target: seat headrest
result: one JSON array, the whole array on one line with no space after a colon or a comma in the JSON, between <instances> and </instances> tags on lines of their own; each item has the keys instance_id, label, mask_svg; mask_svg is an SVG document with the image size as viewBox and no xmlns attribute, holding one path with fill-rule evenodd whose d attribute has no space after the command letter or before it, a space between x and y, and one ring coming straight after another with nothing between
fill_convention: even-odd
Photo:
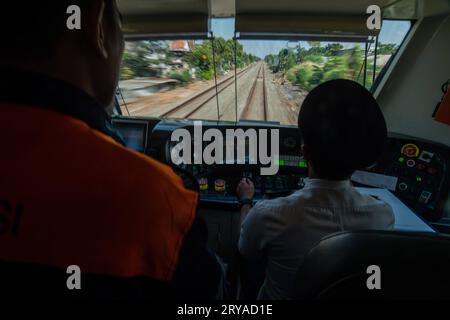
<instances>
[{"instance_id":1,"label":"seat headrest","mask_svg":"<svg viewBox=\"0 0 450 320\"><path fill-rule=\"evenodd\" d=\"M450 299L450 237L441 236L433 234L387 231L355 231L334 234L323 238L306 256L298 271L295 283L293 297L295 299ZM368 280L375 272L371 270L367 271L369 266L379 266L379 277L381 289L369 289L367 285Z\"/></svg>"}]
</instances>

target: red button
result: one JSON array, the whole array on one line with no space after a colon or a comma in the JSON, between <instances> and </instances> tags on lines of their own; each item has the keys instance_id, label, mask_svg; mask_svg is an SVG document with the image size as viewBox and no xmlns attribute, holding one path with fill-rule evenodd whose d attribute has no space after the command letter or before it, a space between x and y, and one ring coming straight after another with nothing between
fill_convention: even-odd
<instances>
[{"instance_id":1,"label":"red button","mask_svg":"<svg viewBox=\"0 0 450 320\"><path fill-rule=\"evenodd\" d=\"M419 150L417 146L413 144L409 143L411 144L407 144L403 145L401 149L401 153L411 158L413 157L417 157L419 153Z\"/></svg>"},{"instance_id":2,"label":"red button","mask_svg":"<svg viewBox=\"0 0 450 320\"><path fill-rule=\"evenodd\" d=\"M429 167L427 170L427 171L429 174L434 175L436 174L438 170L437 169L433 167Z\"/></svg>"}]
</instances>

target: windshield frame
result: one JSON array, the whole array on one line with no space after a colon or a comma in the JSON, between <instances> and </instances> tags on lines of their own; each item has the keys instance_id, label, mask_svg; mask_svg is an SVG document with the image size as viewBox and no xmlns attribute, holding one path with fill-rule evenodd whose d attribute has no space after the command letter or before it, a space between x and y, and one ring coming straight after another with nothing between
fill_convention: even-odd
<instances>
[{"instance_id":1,"label":"windshield frame","mask_svg":"<svg viewBox=\"0 0 450 320\"><path fill-rule=\"evenodd\" d=\"M402 51L412 32L418 20L413 20L383 19L383 22L388 21L408 21L410 24L409 28L399 44L395 44L396 48L387 61L378 73L375 71L379 61L376 60L379 41L379 34L376 36L366 36L364 42L361 37L331 37L326 35L318 36L311 36L286 34L277 36L257 34L252 36L243 35L235 32L232 40L236 45L239 41L252 40L261 40L274 41L278 40L289 41L297 41L300 45L300 41L315 41L319 40L323 43L327 44L335 44L354 43L355 47L359 45L363 53L363 60L360 73L364 77L364 82L367 86L367 79L373 77L373 81L368 88L374 95L380 90L386 79L389 75L389 71L398 60L398 56ZM209 32L207 36L191 35L191 37L182 37L183 41L193 40L202 42L206 41L211 42L213 62L213 75L217 113L216 119L205 119L185 118L191 120L218 121L233 122L231 119L222 119L220 115L221 106L219 101L218 76L215 42L221 37L216 37L213 32ZM150 115L139 115L129 111L124 97L120 85L118 85L118 93L115 100L112 116L133 117L141 117L161 119L181 119L176 117L169 117ZM151 42L164 42L173 41L180 38L180 34L174 35L165 35L164 39L154 36L148 37L141 35L137 37L134 35L125 37L126 42L146 41ZM238 118L238 91L240 88L235 80L235 122L240 122L243 120ZM236 51L234 54L234 68L228 69L233 72L234 79L238 78L237 77ZM260 120L254 120L250 119L245 121L267 122L268 123L273 122L268 119ZM374 53L372 63L368 62L367 58L370 52ZM297 126L293 124L279 122L278 124L285 126ZM121 106L126 108L127 113L125 115ZM375 44L375 49L369 48ZM237 47L235 44L234 50L235 52ZM362 77L358 75L358 80ZM290 47L286 44L286 48Z\"/></svg>"}]
</instances>

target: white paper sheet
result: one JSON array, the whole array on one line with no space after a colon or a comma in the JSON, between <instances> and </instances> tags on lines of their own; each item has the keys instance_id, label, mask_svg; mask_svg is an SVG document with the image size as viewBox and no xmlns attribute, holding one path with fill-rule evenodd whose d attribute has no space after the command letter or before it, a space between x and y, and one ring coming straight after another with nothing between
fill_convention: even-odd
<instances>
[{"instance_id":1,"label":"white paper sheet","mask_svg":"<svg viewBox=\"0 0 450 320\"><path fill-rule=\"evenodd\" d=\"M352 181L369 186L380 188L384 188L393 191L395 191L398 179L398 177L390 176L371 172L356 170L351 178Z\"/></svg>"},{"instance_id":2,"label":"white paper sheet","mask_svg":"<svg viewBox=\"0 0 450 320\"><path fill-rule=\"evenodd\" d=\"M355 188L360 192L366 194L372 195L389 204L392 208L394 212L395 218L395 230L404 231L431 232L435 234L435 231L404 204L393 194L389 190L385 189L373 188Z\"/></svg>"}]
</instances>

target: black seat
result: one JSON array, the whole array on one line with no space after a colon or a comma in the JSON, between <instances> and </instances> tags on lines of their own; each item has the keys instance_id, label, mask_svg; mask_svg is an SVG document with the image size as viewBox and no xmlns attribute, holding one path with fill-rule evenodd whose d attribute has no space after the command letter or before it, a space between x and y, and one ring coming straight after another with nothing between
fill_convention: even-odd
<instances>
[{"instance_id":1,"label":"black seat","mask_svg":"<svg viewBox=\"0 0 450 320\"><path fill-rule=\"evenodd\" d=\"M333 234L324 238L306 255L304 262L298 271L293 295L293 299L445 299L450 299L450 237L420 233L380 231L356 231ZM368 279L373 273L367 274L367 268L372 265L380 267L380 290L375 289L369 290L367 284Z\"/></svg>"}]
</instances>

